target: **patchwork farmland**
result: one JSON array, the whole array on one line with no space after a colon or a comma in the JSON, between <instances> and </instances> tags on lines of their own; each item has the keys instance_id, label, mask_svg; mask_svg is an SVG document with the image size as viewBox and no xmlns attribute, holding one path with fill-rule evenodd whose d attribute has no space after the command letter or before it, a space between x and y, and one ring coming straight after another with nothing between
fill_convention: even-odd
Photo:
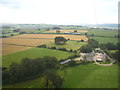
<instances>
[{"instance_id":1,"label":"patchwork farmland","mask_svg":"<svg viewBox=\"0 0 120 90\"><path fill-rule=\"evenodd\" d=\"M52 34L21 34L23 35L19 35L7 38L3 38L2 41L3 47L3 51L2 49L3 55L4 55L15 52L27 49L32 47L36 47L36 46L49 43L54 41L54 38L58 36L62 36L66 38L66 39L75 40L82 40L86 41L89 39L85 36L71 35L58 35L54 34L56 35Z\"/></svg>"}]
</instances>

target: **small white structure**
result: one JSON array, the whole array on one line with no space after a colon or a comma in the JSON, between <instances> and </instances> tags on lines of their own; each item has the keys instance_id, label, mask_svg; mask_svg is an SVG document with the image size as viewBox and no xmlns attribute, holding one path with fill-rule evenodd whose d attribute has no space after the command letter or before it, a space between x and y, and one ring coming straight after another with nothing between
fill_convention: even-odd
<instances>
[{"instance_id":1,"label":"small white structure","mask_svg":"<svg viewBox=\"0 0 120 90\"><path fill-rule=\"evenodd\" d=\"M73 33L76 35L81 35L81 33Z\"/></svg>"},{"instance_id":2,"label":"small white structure","mask_svg":"<svg viewBox=\"0 0 120 90\"><path fill-rule=\"evenodd\" d=\"M67 60L62 62L59 64L64 64L72 60L70 59Z\"/></svg>"}]
</instances>

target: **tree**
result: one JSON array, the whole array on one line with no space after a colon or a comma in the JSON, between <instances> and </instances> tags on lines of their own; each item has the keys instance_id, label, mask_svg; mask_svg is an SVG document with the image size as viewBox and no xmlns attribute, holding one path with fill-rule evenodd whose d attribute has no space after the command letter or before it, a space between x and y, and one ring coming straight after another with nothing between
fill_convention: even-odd
<instances>
[{"instance_id":1,"label":"tree","mask_svg":"<svg viewBox=\"0 0 120 90\"><path fill-rule=\"evenodd\" d=\"M81 42L84 42L84 40L81 40Z\"/></svg>"},{"instance_id":2,"label":"tree","mask_svg":"<svg viewBox=\"0 0 120 90\"><path fill-rule=\"evenodd\" d=\"M60 33L60 30L56 30L56 33Z\"/></svg>"},{"instance_id":3,"label":"tree","mask_svg":"<svg viewBox=\"0 0 120 90\"><path fill-rule=\"evenodd\" d=\"M86 32L85 35L88 35Z\"/></svg>"},{"instance_id":4,"label":"tree","mask_svg":"<svg viewBox=\"0 0 120 90\"><path fill-rule=\"evenodd\" d=\"M68 66L73 66L77 65L76 61L71 60L73 61L68 62Z\"/></svg>"},{"instance_id":5,"label":"tree","mask_svg":"<svg viewBox=\"0 0 120 90\"><path fill-rule=\"evenodd\" d=\"M86 46L82 46L80 49L80 51L84 53L88 53L92 52L92 48L91 45L84 45Z\"/></svg>"},{"instance_id":6,"label":"tree","mask_svg":"<svg viewBox=\"0 0 120 90\"><path fill-rule=\"evenodd\" d=\"M53 81L51 81L47 79L45 79L44 83L44 87L47 88L55 88L55 87L52 82Z\"/></svg>"},{"instance_id":7,"label":"tree","mask_svg":"<svg viewBox=\"0 0 120 90\"><path fill-rule=\"evenodd\" d=\"M56 47L54 46L52 47L50 48L52 49L56 49Z\"/></svg>"},{"instance_id":8,"label":"tree","mask_svg":"<svg viewBox=\"0 0 120 90\"><path fill-rule=\"evenodd\" d=\"M77 50L74 50L74 53L77 53Z\"/></svg>"},{"instance_id":9,"label":"tree","mask_svg":"<svg viewBox=\"0 0 120 90\"><path fill-rule=\"evenodd\" d=\"M60 48L57 50L66 51L68 50L65 48Z\"/></svg>"},{"instance_id":10,"label":"tree","mask_svg":"<svg viewBox=\"0 0 120 90\"><path fill-rule=\"evenodd\" d=\"M12 63L10 66L10 79L12 83L18 82L20 79L20 73L18 72L18 68L19 64L15 63Z\"/></svg>"},{"instance_id":11,"label":"tree","mask_svg":"<svg viewBox=\"0 0 120 90\"><path fill-rule=\"evenodd\" d=\"M53 27L53 30L58 30L62 28L57 27Z\"/></svg>"},{"instance_id":12,"label":"tree","mask_svg":"<svg viewBox=\"0 0 120 90\"><path fill-rule=\"evenodd\" d=\"M56 88L60 88L61 84L62 86L63 80L59 75L54 72L56 71L49 71L46 73L46 77L45 80L47 80L47 85L45 86L49 87L50 83L49 85L49 81L53 84L51 86Z\"/></svg>"},{"instance_id":13,"label":"tree","mask_svg":"<svg viewBox=\"0 0 120 90\"><path fill-rule=\"evenodd\" d=\"M117 61L118 59L119 64L120 62L120 55L119 57L120 53L120 50L119 50L114 53L112 53L113 59L114 57Z\"/></svg>"},{"instance_id":14,"label":"tree","mask_svg":"<svg viewBox=\"0 0 120 90\"><path fill-rule=\"evenodd\" d=\"M77 30L74 30L74 32L77 32Z\"/></svg>"},{"instance_id":15,"label":"tree","mask_svg":"<svg viewBox=\"0 0 120 90\"><path fill-rule=\"evenodd\" d=\"M72 48L71 50L70 48L70 52L73 52Z\"/></svg>"},{"instance_id":16,"label":"tree","mask_svg":"<svg viewBox=\"0 0 120 90\"><path fill-rule=\"evenodd\" d=\"M56 57L55 57L46 56L44 57L43 58L45 65L46 69L57 69L59 64L59 63Z\"/></svg>"},{"instance_id":17,"label":"tree","mask_svg":"<svg viewBox=\"0 0 120 90\"><path fill-rule=\"evenodd\" d=\"M92 48L97 48L99 44L98 41L97 41L93 39L89 39L88 42L89 46L90 44Z\"/></svg>"},{"instance_id":18,"label":"tree","mask_svg":"<svg viewBox=\"0 0 120 90\"><path fill-rule=\"evenodd\" d=\"M11 34L11 36L14 36L14 34Z\"/></svg>"},{"instance_id":19,"label":"tree","mask_svg":"<svg viewBox=\"0 0 120 90\"><path fill-rule=\"evenodd\" d=\"M55 44L60 45L66 44L64 43L67 42L67 40L63 37L56 37L55 40Z\"/></svg>"},{"instance_id":20,"label":"tree","mask_svg":"<svg viewBox=\"0 0 120 90\"><path fill-rule=\"evenodd\" d=\"M46 48L47 47L46 44L41 45L36 47L42 48Z\"/></svg>"}]
</instances>

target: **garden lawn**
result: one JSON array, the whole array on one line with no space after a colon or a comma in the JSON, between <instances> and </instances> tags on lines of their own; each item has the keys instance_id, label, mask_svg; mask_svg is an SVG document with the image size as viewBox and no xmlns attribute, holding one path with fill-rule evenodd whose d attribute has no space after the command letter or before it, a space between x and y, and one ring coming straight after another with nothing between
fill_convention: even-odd
<instances>
[{"instance_id":1,"label":"garden lawn","mask_svg":"<svg viewBox=\"0 0 120 90\"><path fill-rule=\"evenodd\" d=\"M2 58L3 67L7 67L11 65L10 64L13 62L17 62L18 63L24 58L32 58L30 59L40 58L46 56L54 56L59 60L60 59L64 59L70 56L71 55L75 54L73 53L67 52L56 50L49 49L43 48L39 48L35 47L37 48L33 48L26 50L25 50L18 52L6 55L5 54Z\"/></svg>"},{"instance_id":2,"label":"garden lawn","mask_svg":"<svg viewBox=\"0 0 120 90\"><path fill-rule=\"evenodd\" d=\"M71 41L67 41L65 45L55 45L57 44L53 43L52 42L47 44L47 47L51 47L55 46L57 48L66 48L68 50L72 49L75 50L79 49L80 47L86 45L87 43L88 42L83 42Z\"/></svg>"},{"instance_id":3,"label":"garden lawn","mask_svg":"<svg viewBox=\"0 0 120 90\"><path fill-rule=\"evenodd\" d=\"M112 66L100 66L93 64L87 64L85 65L81 65L74 67L69 68L65 71L67 71L65 78L64 78L65 80L63 84L62 88L118 88L118 68L117 64Z\"/></svg>"}]
</instances>

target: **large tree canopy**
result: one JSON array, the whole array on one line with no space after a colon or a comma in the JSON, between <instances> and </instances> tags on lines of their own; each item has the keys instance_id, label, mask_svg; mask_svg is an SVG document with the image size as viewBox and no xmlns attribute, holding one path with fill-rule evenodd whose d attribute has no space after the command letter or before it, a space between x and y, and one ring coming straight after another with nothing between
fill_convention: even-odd
<instances>
[{"instance_id":1,"label":"large tree canopy","mask_svg":"<svg viewBox=\"0 0 120 90\"><path fill-rule=\"evenodd\" d=\"M56 37L55 40L55 44L60 45L65 44L66 41L67 43L67 40L63 37Z\"/></svg>"}]
</instances>

